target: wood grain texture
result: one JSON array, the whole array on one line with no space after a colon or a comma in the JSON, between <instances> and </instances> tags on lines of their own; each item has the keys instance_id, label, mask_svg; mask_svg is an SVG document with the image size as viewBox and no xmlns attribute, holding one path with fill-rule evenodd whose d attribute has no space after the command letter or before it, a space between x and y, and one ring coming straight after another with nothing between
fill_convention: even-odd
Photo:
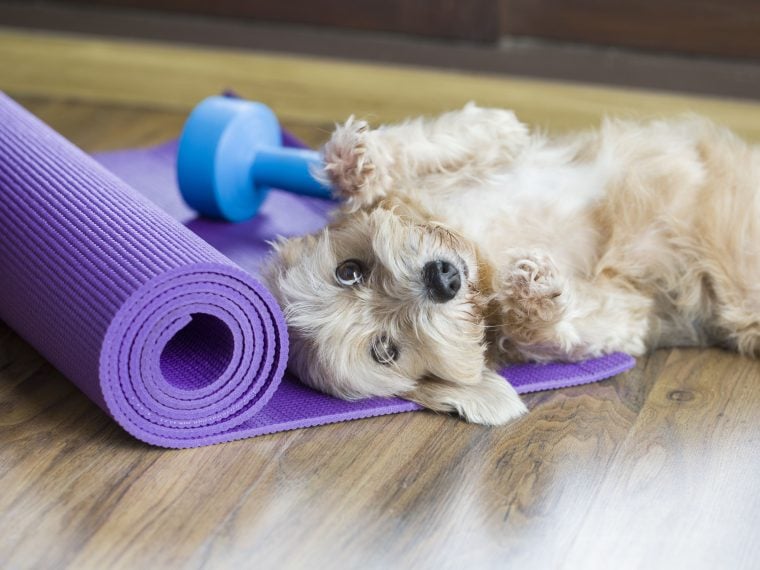
<instances>
[{"instance_id":1,"label":"wood grain texture","mask_svg":"<svg viewBox=\"0 0 760 570\"><path fill-rule=\"evenodd\" d=\"M640 360L635 370L600 383L527 396L531 414L514 425L496 429L469 425L450 417L424 412L369 419L265 436L199 449L175 451L151 448L132 439L8 328L0 324L0 567L5 568L516 568L757 568L760 558L757 530L760 521L760 363L716 350L663 350ZM240 53L236 71L226 52L209 53L198 74L187 60L183 82L175 74L162 89L146 80L164 65L165 48L158 47L152 64L149 45L136 59L114 57L114 69L97 78L88 67L100 44L86 42L73 51L30 57L26 70L0 73L3 88L87 151L156 143L178 134L187 104L178 96L168 107L159 100L182 83L190 90L210 88L203 65L234 71L230 77L259 76L259 69ZM378 116L436 111L442 100L416 101L410 93L429 89L425 74L395 87L399 98L363 97L358 87L343 94L326 85L331 100L313 83L312 97L323 105L317 113L289 99L287 125L314 144L324 140L334 116L372 103ZM544 123L561 129L591 119L592 113L576 115L563 87L536 84L534 97L544 104ZM746 125L760 124L758 106L710 101L725 117L746 118ZM297 79L293 76L267 88L271 100L287 99ZM373 84L376 68L353 67L357 84ZM605 90L585 95L612 109L621 103ZM43 85L19 82L18 76L46 78ZM657 109L657 97L641 107L645 113ZM308 61L299 61L301 74L308 74ZM0 53L11 52L5 35ZM86 82L87 90L72 83L73 78ZM131 82L128 98L118 91ZM538 109L525 93L526 108Z\"/></svg>"}]
</instances>

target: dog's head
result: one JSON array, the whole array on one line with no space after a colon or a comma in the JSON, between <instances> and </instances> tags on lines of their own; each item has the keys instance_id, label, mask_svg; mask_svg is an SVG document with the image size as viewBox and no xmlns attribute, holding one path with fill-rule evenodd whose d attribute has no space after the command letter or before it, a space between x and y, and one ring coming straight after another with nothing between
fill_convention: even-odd
<instances>
[{"instance_id":1,"label":"dog's head","mask_svg":"<svg viewBox=\"0 0 760 570\"><path fill-rule=\"evenodd\" d=\"M347 399L375 396L403 395L432 409L457 412L473 422L490 424L503 423L525 411L523 405L509 384L488 368L486 361L486 320L488 297L481 274L484 269L473 246L467 240L439 224L427 220L407 204L387 200L375 208L341 215L327 228L315 235L281 241L264 277L284 310L291 338L290 365L299 378L319 390Z\"/></svg>"}]
</instances>

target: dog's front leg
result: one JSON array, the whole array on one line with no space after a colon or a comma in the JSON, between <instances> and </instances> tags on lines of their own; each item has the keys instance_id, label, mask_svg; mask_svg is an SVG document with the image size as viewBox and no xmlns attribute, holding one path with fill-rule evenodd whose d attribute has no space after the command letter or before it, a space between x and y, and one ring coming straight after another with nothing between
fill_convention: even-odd
<instances>
[{"instance_id":1,"label":"dog's front leg","mask_svg":"<svg viewBox=\"0 0 760 570\"><path fill-rule=\"evenodd\" d=\"M496 294L502 313L500 346L506 355L516 352L525 359L537 361L560 360L577 360L617 351L638 355L646 350L651 321L652 301L648 297L617 285L609 280L601 279L590 281L574 277L562 277L548 253L534 252L516 252L501 278L501 285Z\"/></svg>"},{"instance_id":2,"label":"dog's front leg","mask_svg":"<svg viewBox=\"0 0 760 570\"><path fill-rule=\"evenodd\" d=\"M527 408L513 387L499 374L485 367L479 382L465 384L433 378L422 379L415 389L404 396L432 410L444 412L454 412L472 423L487 425L502 425L519 417L527 412Z\"/></svg>"},{"instance_id":3,"label":"dog's front leg","mask_svg":"<svg viewBox=\"0 0 760 570\"><path fill-rule=\"evenodd\" d=\"M392 190L400 193L425 191L426 184L418 184L423 177L445 173L449 185L459 177L463 181L469 181L502 165L508 164L518 155L529 139L528 129L511 111L483 108L468 103L463 109L446 113L434 119L417 119L371 130L366 122L350 118L344 125L338 126L324 149L325 170L338 195L354 210L372 204Z\"/></svg>"}]
</instances>

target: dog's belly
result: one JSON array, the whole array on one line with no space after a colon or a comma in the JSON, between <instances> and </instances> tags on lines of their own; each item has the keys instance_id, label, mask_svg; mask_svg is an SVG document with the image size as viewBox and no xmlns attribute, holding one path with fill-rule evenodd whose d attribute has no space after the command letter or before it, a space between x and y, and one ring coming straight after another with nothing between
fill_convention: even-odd
<instances>
[{"instance_id":1,"label":"dog's belly","mask_svg":"<svg viewBox=\"0 0 760 570\"><path fill-rule=\"evenodd\" d=\"M543 249L551 252L560 267L588 270L596 251L599 234L593 214L594 205L604 198L607 179L607 167L599 162L580 164L553 164L544 155L533 158L528 157L508 170L493 173L489 178L457 191L451 200L430 200L426 205L434 215L473 242L496 266L513 250Z\"/></svg>"}]
</instances>

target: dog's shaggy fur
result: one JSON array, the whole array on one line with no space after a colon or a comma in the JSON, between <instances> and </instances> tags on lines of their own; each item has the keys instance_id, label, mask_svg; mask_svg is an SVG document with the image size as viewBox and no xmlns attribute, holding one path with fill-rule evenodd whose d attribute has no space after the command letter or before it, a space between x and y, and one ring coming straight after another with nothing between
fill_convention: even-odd
<instances>
[{"instance_id":1,"label":"dog's shaggy fur","mask_svg":"<svg viewBox=\"0 0 760 570\"><path fill-rule=\"evenodd\" d=\"M343 398L402 395L435 410L455 411L474 423L502 424L526 411L511 386L493 370L514 360L577 360L619 350L636 356L656 347L721 345L755 357L760 351L760 148L748 146L729 131L696 117L646 123L606 120L598 131L554 139L533 133L510 112L471 105L431 120L420 119L371 131L365 123L351 119L337 129L324 150L326 171L344 204L330 225L316 235L281 241L267 274L267 282L285 310L292 343L290 364L301 379L318 389ZM428 272L431 261L450 286L447 294Z\"/></svg>"}]
</instances>

